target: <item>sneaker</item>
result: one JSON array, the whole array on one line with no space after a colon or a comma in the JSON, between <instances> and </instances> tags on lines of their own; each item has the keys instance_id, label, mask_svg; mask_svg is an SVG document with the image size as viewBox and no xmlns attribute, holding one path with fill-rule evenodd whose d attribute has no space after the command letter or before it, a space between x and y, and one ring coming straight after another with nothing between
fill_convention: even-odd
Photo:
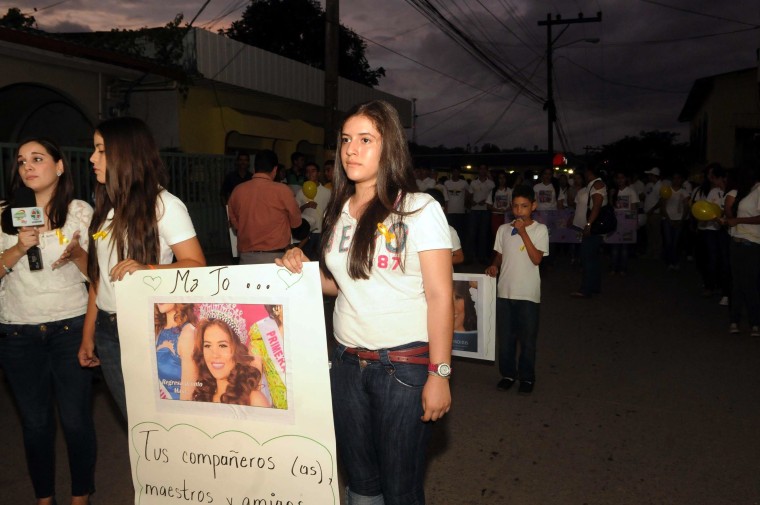
<instances>
[{"instance_id":1,"label":"sneaker","mask_svg":"<svg viewBox=\"0 0 760 505\"><path fill-rule=\"evenodd\" d=\"M760 327L758 326L752 326L750 334L750 337L760 337Z\"/></svg>"},{"instance_id":2,"label":"sneaker","mask_svg":"<svg viewBox=\"0 0 760 505\"><path fill-rule=\"evenodd\" d=\"M502 391L507 391L514 385L515 381L515 380L511 378L503 377L497 384L496 388Z\"/></svg>"},{"instance_id":3,"label":"sneaker","mask_svg":"<svg viewBox=\"0 0 760 505\"><path fill-rule=\"evenodd\" d=\"M737 323L731 323L729 329L729 333L732 334L737 334L740 332Z\"/></svg>"},{"instance_id":4,"label":"sneaker","mask_svg":"<svg viewBox=\"0 0 760 505\"><path fill-rule=\"evenodd\" d=\"M518 393L523 394L531 394L534 388L534 383L532 382L524 381L520 381L519 387L518 389Z\"/></svg>"},{"instance_id":5,"label":"sneaker","mask_svg":"<svg viewBox=\"0 0 760 505\"><path fill-rule=\"evenodd\" d=\"M719 304L721 306L728 306L729 304L729 300L727 296L724 296L720 299Z\"/></svg>"}]
</instances>

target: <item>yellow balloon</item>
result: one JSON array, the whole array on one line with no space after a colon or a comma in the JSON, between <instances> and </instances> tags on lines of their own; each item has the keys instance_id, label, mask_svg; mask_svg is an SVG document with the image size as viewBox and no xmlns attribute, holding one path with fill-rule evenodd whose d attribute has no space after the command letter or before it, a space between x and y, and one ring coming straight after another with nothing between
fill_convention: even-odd
<instances>
[{"instance_id":1,"label":"yellow balloon","mask_svg":"<svg viewBox=\"0 0 760 505\"><path fill-rule=\"evenodd\" d=\"M672 188L669 186L662 186L660 190L660 197L663 199L668 199L672 196L673 192Z\"/></svg>"},{"instance_id":2,"label":"yellow balloon","mask_svg":"<svg viewBox=\"0 0 760 505\"><path fill-rule=\"evenodd\" d=\"M305 197L309 199L313 199L316 195L318 190L317 184L311 181L306 181L303 185L303 192Z\"/></svg>"},{"instance_id":3,"label":"yellow balloon","mask_svg":"<svg viewBox=\"0 0 760 505\"><path fill-rule=\"evenodd\" d=\"M721 216L721 209L717 204L703 200L693 203L691 210L693 216L700 221L707 221L716 219Z\"/></svg>"}]
</instances>

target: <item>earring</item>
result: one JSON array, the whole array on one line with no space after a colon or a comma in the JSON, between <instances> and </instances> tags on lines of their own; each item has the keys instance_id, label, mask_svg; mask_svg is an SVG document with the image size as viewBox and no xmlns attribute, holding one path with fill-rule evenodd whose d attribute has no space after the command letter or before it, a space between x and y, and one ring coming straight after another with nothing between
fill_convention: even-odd
<instances>
[{"instance_id":1,"label":"earring","mask_svg":"<svg viewBox=\"0 0 760 505\"><path fill-rule=\"evenodd\" d=\"M58 178L59 177L61 176L63 172L62 171L58 171L57 174Z\"/></svg>"}]
</instances>

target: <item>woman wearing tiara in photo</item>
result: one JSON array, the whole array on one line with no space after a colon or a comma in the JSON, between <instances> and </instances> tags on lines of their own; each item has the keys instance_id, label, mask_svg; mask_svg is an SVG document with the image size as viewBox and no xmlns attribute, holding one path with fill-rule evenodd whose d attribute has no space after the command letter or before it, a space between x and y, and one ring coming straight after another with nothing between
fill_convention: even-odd
<instances>
[{"instance_id":1,"label":"woman wearing tiara in photo","mask_svg":"<svg viewBox=\"0 0 760 505\"><path fill-rule=\"evenodd\" d=\"M166 303L156 303L154 307L154 320L156 336L156 347L157 369L159 384L159 394L162 399L185 400L191 400L197 376L197 367L193 359L195 325L197 319L194 312L194 304Z\"/></svg>"},{"instance_id":2,"label":"woman wearing tiara in photo","mask_svg":"<svg viewBox=\"0 0 760 505\"><path fill-rule=\"evenodd\" d=\"M201 318L195 333L195 351L193 357L198 370L197 385L191 399L198 401L265 407L271 407L271 403L261 391L261 370L256 366L254 358L243 343L246 338L245 323L240 310L228 304L207 304L201 306L200 314Z\"/></svg>"}]
</instances>

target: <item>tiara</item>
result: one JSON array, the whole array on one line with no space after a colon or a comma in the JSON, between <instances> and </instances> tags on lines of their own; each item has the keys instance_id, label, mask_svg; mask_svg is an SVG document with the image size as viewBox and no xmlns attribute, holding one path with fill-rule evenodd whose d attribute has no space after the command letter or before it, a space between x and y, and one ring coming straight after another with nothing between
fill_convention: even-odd
<instances>
[{"instance_id":1,"label":"tiara","mask_svg":"<svg viewBox=\"0 0 760 505\"><path fill-rule=\"evenodd\" d=\"M242 310L237 308L237 304L227 304L209 303L200 305L199 314L201 319L213 319L220 320L227 324L231 330L235 333L241 343L245 344L248 335L246 327L246 322L243 316Z\"/></svg>"}]
</instances>

